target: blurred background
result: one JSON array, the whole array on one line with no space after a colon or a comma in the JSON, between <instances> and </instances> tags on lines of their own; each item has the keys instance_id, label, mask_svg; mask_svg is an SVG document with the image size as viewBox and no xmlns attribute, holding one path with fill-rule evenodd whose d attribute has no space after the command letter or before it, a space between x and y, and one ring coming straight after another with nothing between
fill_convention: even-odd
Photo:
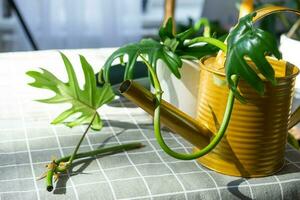
<instances>
[{"instance_id":1,"label":"blurred background","mask_svg":"<svg viewBox=\"0 0 300 200\"><path fill-rule=\"evenodd\" d=\"M133 42L145 37L157 35L157 29L162 23L164 12L164 0L25 0L0 0L0 52L15 51L25 51L33 49L33 41L38 49L63 49L86 48L113 47L122 45L129 42ZM237 17L236 0L177 0L176 5L176 24L184 28L201 17L204 16L221 23L221 26L226 28L235 23ZM26 36L26 27L32 41Z\"/></svg>"},{"instance_id":2,"label":"blurred background","mask_svg":"<svg viewBox=\"0 0 300 200\"><path fill-rule=\"evenodd\" d=\"M67 49L111 47L119 46L129 42L134 42L139 40L144 37L153 37L157 35L157 31L162 22L164 14L164 0L25 0L0 0L0 52L17 51L24 51L36 49ZM236 22L238 17L238 8L240 1L236 0L177 0L175 13L178 33L186 28L201 17L207 17L216 26L218 31L226 30ZM290 3L294 8L298 1L271 1L260 1L255 1L255 5L258 7L263 4L273 3L278 4L285 4ZM267 26L274 26L274 23L268 21Z\"/></svg>"}]
</instances>

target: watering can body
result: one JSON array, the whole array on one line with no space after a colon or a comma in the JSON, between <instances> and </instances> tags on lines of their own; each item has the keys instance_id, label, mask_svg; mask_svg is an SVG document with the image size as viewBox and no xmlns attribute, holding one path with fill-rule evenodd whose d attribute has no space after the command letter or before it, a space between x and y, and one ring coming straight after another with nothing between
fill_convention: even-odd
<instances>
[{"instance_id":1,"label":"watering can body","mask_svg":"<svg viewBox=\"0 0 300 200\"><path fill-rule=\"evenodd\" d=\"M198 159L201 164L209 168L222 173L230 175L246 177L255 177L266 176L277 172L284 166L284 156L289 126L289 122L291 111L291 106L294 89L295 77L298 73L298 68L283 61L278 61L271 58L267 58L275 71L277 83L274 87L270 82L265 82L265 93L262 97L247 84L241 80L239 84L239 89L243 96L247 99L247 103L235 102L230 122L225 135L219 144L208 154ZM219 124L222 120L229 91L225 81L224 69L216 63L214 57L201 59L201 69L197 111L197 120L200 124L204 124L207 128L213 132L217 132Z\"/></svg>"},{"instance_id":2,"label":"watering can body","mask_svg":"<svg viewBox=\"0 0 300 200\"><path fill-rule=\"evenodd\" d=\"M275 70L277 83L276 87L265 81L266 92L262 97L242 80L239 83L239 90L246 98L248 102L245 104L238 101L235 101L231 119L225 135L217 146L210 152L197 160L203 165L218 172L229 175L247 177L258 177L270 175L280 170L284 164L284 155L289 125L291 105L294 89L295 78L299 70L294 66L283 61L279 61L268 58L269 62ZM214 135L218 130L223 117L229 90L225 80L224 67L216 62L214 57L205 57L200 62L200 76L197 106L197 116L195 120L164 101L161 104L161 122L177 134L179 134L195 146L195 150L204 148L214 137ZM131 82L125 81L120 90L123 95L152 115L155 108L155 98L151 93L139 86Z\"/></svg>"}]
</instances>

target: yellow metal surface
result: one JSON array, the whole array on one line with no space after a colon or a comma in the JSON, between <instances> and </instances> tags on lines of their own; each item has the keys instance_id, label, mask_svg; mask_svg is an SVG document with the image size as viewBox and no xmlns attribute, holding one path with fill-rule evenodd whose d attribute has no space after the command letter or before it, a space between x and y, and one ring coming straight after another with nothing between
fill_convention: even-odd
<instances>
[{"instance_id":1,"label":"yellow metal surface","mask_svg":"<svg viewBox=\"0 0 300 200\"><path fill-rule=\"evenodd\" d=\"M254 9L254 0L243 0L241 3L239 11L239 18L243 17L248 14L252 12Z\"/></svg>"},{"instance_id":2,"label":"yellow metal surface","mask_svg":"<svg viewBox=\"0 0 300 200\"><path fill-rule=\"evenodd\" d=\"M268 7L264 7L255 11L257 13L255 17L253 19L254 23L255 22L271 14L281 12L289 12L293 13L297 15L300 15L300 11L286 7L276 6L266 6Z\"/></svg>"},{"instance_id":3,"label":"yellow metal surface","mask_svg":"<svg viewBox=\"0 0 300 200\"><path fill-rule=\"evenodd\" d=\"M284 155L287 136L289 118L295 78L298 73L298 68L283 61L278 61L268 58L275 71L277 82L277 86L272 86L269 82L265 82L266 91L264 96L260 96L242 80L239 83L239 88L241 92L248 100L248 104L243 104L236 100L232 116L225 137L215 149L205 156L198 159L199 162L206 167L222 173L235 176L250 177L257 177L270 175L280 170L284 163ZM209 57L201 60L200 84L198 96L197 117L197 121L208 128L211 132L215 133L219 129L219 125L222 120L229 90L225 81L224 68L215 62L215 57Z\"/></svg>"},{"instance_id":4,"label":"yellow metal surface","mask_svg":"<svg viewBox=\"0 0 300 200\"><path fill-rule=\"evenodd\" d=\"M160 119L162 124L163 124L174 132L180 134L184 138L189 141L194 145L200 148L203 148L209 144L210 140L214 134L209 131L206 127L201 125L196 120L179 110L175 107L162 99L161 104L161 110ZM135 104L140 107L148 113L153 116L155 107L155 96L150 92L142 86L130 80L126 80L121 84L120 89L120 93Z\"/></svg>"}]
</instances>

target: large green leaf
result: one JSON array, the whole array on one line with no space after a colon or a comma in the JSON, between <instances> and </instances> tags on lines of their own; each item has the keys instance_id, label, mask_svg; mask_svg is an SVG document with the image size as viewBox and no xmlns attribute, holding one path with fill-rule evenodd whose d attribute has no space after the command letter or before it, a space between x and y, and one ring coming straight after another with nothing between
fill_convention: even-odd
<instances>
[{"instance_id":1,"label":"large green leaf","mask_svg":"<svg viewBox=\"0 0 300 200\"><path fill-rule=\"evenodd\" d=\"M52 97L47 99L37 100L44 103L69 103L73 106L62 113L52 121L52 125L53 124L65 123L67 126L72 127L82 124L90 123L93 119L92 128L98 130L102 128L102 122L98 113L97 110L100 106L109 102L114 99L114 94L109 84L108 83L104 84L101 88L96 87L96 81L93 69L84 57L80 55L80 60L85 79L85 83L83 89L80 88L78 83L77 78L72 65L68 59L65 55L61 53L61 56L65 65L68 77L68 82L66 83L63 82L56 77L50 72L42 68L42 72L32 71L25 73L36 80L28 84L34 87L46 89L53 91L56 95ZM80 115L74 118L76 119L69 121L70 117L74 117L75 113Z\"/></svg>"},{"instance_id":2,"label":"large green leaf","mask_svg":"<svg viewBox=\"0 0 300 200\"><path fill-rule=\"evenodd\" d=\"M256 13L252 13L240 19L239 23L230 31L227 42L228 46L225 65L226 71L226 75L229 86L235 93L236 97L237 97L241 100L243 99L237 88L231 79L231 75L235 74L245 81L258 92L263 95L264 91L264 84L262 79L258 76L257 72L261 73L263 76L273 84L276 84L276 82L273 68L268 62L265 57L267 55L273 55L280 60L281 55L278 49L276 40L271 34L253 26L252 18L256 15ZM247 59L251 59L251 60L255 65L254 69L248 64Z\"/></svg>"},{"instance_id":3,"label":"large green leaf","mask_svg":"<svg viewBox=\"0 0 300 200\"><path fill-rule=\"evenodd\" d=\"M173 52L167 47L160 43L152 39L144 39L137 43L132 43L122 47L117 50L109 57L104 65L104 74L106 81L109 81L109 69L115 59L119 58L123 58L125 55L128 58L126 66L125 74L124 75L124 79L132 79L134 71L134 66L137 59L139 55L146 55L149 62L155 68L158 60L161 59L168 67L171 71L176 77L180 78L180 74L178 68L180 68L182 64L180 57Z\"/></svg>"},{"instance_id":4,"label":"large green leaf","mask_svg":"<svg viewBox=\"0 0 300 200\"><path fill-rule=\"evenodd\" d=\"M207 35L209 31L209 24L207 19L200 19L194 26L183 32L174 35L172 32L173 28L172 20L170 17L165 26L162 26L159 31L160 42L156 41L152 39L144 39L137 43L132 43L124 46L115 51L107 60L102 71L99 74L99 78L100 82L109 82L110 67L115 59L119 59L123 62L123 58L127 56L127 60L125 68L124 79L132 79L134 71L136 59L141 55L146 55L147 60L156 70L156 64L159 59L163 61L174 75L178 78L182 77L181 76L179 70L182 65L181 58L190 59L199 59L205 55L212 54L216 52L219 49L209 44L202 46L192 47L184 45L184 42L189 39L198 32L203 25L205 26L205 31Z\"/></svg>"}]
</instances>

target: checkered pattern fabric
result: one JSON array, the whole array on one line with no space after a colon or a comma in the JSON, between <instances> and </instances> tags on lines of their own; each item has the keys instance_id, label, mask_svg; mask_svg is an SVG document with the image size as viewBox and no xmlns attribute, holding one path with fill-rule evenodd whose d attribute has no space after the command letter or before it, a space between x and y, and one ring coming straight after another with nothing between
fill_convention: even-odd
<instances>
[{"instance_id":1,"label":"checkered pattern fabric","mask_svg":"<svg viewBox=\"0 0 300 200\"><path fill-rule=\"evenodd\" d=\"M65 79L64 68L57 53L51 51L32 53L0 54L0 195L0 199L26 199L30 200L41 199L170 199L298 199L300 195L300 154L288 146L286 152L286 166L277 174L269 177L248 179L223 175L210 170L202 166L195 161L185 161L177 160L165 154L159 147L153 135L152 120L147 114L124 99L119 98L109 105L103 106L100 111L105 127L99 132L90 131L81 146L80 151L85 151L101 147L138 141L144 144L144 148L96 158L90 158L78 161L70 171L62 176L56 184L55 189L52 193L46 192L44 180L36 181L37 177L44 172L45 166L53 156L58 157L69 155L79 139L85 127L78 127L71 129L61 126L53 126L48 123L69 105L45 105L31 100L45 97L50 93L27 86L26 83L31 80L25 76L25 71L39 67L44 67ZM100 65L107 50L92 50L88 51L75 51L65 52L72 57L71 61L78 64L76 53L82 53L95 66ZM180 152L190 152L192 146L180 137L163 130L164 137L171 148ZM75 65L76 69L80 70L79 65Z\"/></svg>"}]
</instances>

